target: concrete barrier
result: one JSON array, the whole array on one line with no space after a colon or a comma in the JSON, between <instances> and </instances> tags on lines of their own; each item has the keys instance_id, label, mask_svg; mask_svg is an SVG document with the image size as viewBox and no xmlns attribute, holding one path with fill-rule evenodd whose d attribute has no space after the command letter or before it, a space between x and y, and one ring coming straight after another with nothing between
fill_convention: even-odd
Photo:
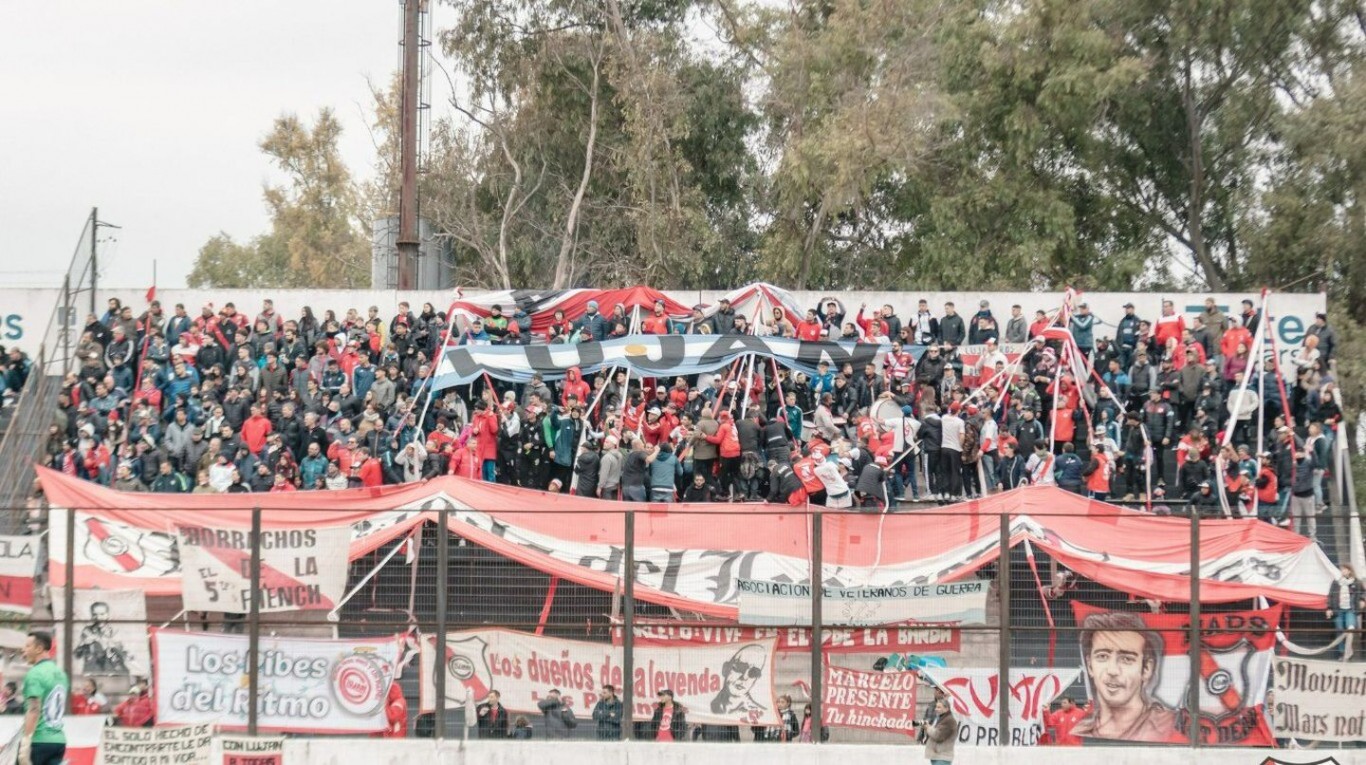
<instances>
[{"instance_id":1,"label":"concrete barrier","mask_svg":"<svg viewBox=\"0 0 1366 765\"><path fill-rule=\"evenodd\" d=\"M590 763L594 765L680 765L696 763L723 763L730 765L908 765L927 762L920 746L705 744L602 743L446 741L328 739L296 740L286 742L285 762L289 765L329 765L422 763L428 765L551 765ZM1343 765L1366 763L1366 750L1284 750L1109 747L1101 748L1042 747L1038 748L961 748L955 753L954 765L1194 765L1264 765L1268 757L1294 765L1337 762Z\"/></svg>"}]
</instances>

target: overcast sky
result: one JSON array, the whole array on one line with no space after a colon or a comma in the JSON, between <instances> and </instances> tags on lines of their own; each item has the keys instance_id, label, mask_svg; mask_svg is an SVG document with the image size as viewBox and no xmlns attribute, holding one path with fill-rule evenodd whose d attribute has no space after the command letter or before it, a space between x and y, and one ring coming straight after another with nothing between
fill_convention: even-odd
<instances>
[{"instance_id":1,"label":"overcast sky","mask_svg":"<svg viewBox=\"0 0 1366 765\"><path fill-rule=\"evenodd\" d=\"M106 233L101 281L110 286L150 286L155 259L160 287L183 287L200 245L221 229L244 241L269 225L260 190L272 171L256 145L279 113L290 110L310 119L323 106L332 106L344 124L343 151L353 171L367 171L372 152L362 113L369 101L367 78L383 84L399 64L400 5L397 0L239 0L189 3L166 0L47 0L7 4L0 28L0 67L6 82L0 93L0 122L5 130L0 165L0 284L7 286L57 286L91 207L99 206L101 219L123 227Z\"/></svg>"}]
</instances>

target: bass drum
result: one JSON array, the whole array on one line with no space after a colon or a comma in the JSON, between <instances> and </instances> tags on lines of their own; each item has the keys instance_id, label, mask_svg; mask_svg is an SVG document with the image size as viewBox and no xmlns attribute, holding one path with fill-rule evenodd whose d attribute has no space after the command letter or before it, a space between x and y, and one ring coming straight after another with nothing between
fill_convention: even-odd
<instances>
[{"instance_id":1,"label":"bass drum","mask_svg":"<svg viewBox=\"0 0 1366 765\"><path fill-rule=\"evenodd\" d=\"M901 407L895 399L885 398L874 402L869 411L869 415L874 421L880 425L884 425L887 420L903 417Z\"/></svg>"},{"instance_id":2,"label":"bass drum","mask_svg":"<svg viewBox=\"0 0 1366 765\"><path fill-rule=\"evenodd\" d=\"M1236 390L1230 393L1226 405L1231 416L1237 420L1250 419L1260 408L1260 395L1250 389L1240 394Z\"/></svg>"}]
</instances>

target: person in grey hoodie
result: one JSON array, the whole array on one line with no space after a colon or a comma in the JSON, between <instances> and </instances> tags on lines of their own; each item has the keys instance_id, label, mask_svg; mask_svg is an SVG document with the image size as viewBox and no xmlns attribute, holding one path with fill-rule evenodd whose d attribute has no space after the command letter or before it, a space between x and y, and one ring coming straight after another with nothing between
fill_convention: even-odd
<instances>
[{"instance_id":1,"label":"person in grey hoodie","mask_svg":"<svg viewBox=\"0 0 1366 765\"><path fill-rule=\"evenodd\" d=\"M617 437L607 436L603 442L602 452L599 461L599 498L613 500L618 499L624 454L618 447Z\"/></svg>"},{"instance_id":2,"label":"person in grey hoodie","mask_svg":"<svg viewBox=\"0 0 1366 765\"><path fill-rule=\"evenodd\" d=\"M547 694L546 698L538 701L538 707L543 715L546 737L552 739L569 739L572 735L571 731L578 726L577 720L572 709L563 703L560 692L556 689L551 689Z\"/></svg>"}]
</instances>

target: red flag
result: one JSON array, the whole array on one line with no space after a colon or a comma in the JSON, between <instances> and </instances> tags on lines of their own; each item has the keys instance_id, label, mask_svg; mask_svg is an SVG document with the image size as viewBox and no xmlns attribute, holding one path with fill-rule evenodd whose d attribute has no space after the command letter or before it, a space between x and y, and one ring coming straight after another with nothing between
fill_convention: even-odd
<instances>
[{"instance_id":1,"label":"red flag","mask_svg":"<svg viewBox=\"0 0 1366 765\"><path fill-rule=\"evenodd\" d=\"M156 292L156 287L154 283L147 291L145 295L145 299L148 303L152 302L155 298Z\"/></svg>"}]
</instances>

